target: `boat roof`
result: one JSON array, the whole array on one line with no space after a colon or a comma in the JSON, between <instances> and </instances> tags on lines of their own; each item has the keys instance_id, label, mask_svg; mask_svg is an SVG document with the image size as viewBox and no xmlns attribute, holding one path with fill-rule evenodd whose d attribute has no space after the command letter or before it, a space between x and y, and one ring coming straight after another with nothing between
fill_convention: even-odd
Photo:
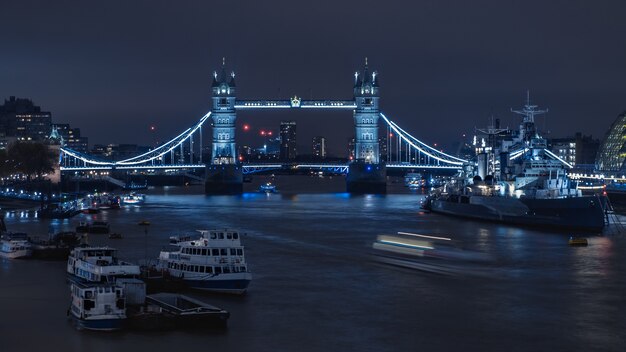
<instances>
[{"instance_id":1,"label":"boat roof","mask_svg":"<svg viewBox=\"0 0 626 352\"><path fill-rule=\"evenodd\" d=\"M115 248L110 247L106 246L101 246L103 247L77 247L73 249L76 251L85 251L102 250L110 250L117 251L117 249Z\"/></svg>"}]
</instances>

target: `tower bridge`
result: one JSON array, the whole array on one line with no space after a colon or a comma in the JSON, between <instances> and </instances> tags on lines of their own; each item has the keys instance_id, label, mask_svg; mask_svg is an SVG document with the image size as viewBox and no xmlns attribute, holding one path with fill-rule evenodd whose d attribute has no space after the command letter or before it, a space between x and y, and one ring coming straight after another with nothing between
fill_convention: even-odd
<instances>
[{"instance_id":1,"label":"tower bridge","mask_svg":"<svg viewBox=\"0 0 626 352\"><path fill-rule=\"evenodd\" d=\"M468 161L445 153L415 138L379 110L380 91L376 71L370 72L366 59L364 70L354 73L353 100L304 100L297 96L281 100L236 100L237 89L234 72L227 73L225 61L220 71L213 74L211 110L195 124L167 142L145 153L119 161L109 161L61 147L61 173L101 170L153 171L160 170L205 170L205 191L209 194L234 194L243 192L243 174L275 169L301 169L332 170L339 173L346 173L347 191L357 193L384 193L386 189L386 168L411 169L461 169ZM236 145L236 119L238 110L252 110L257 109L331 109L352 111L355 127L355 160L332 164L280 163L263 164L239 163ZM203 137L202 128L209 120L212 131L211 160L202 160ZM380 151L379 126L386 127L388 159L382 161Z\"/></svg>"}]
</instances>

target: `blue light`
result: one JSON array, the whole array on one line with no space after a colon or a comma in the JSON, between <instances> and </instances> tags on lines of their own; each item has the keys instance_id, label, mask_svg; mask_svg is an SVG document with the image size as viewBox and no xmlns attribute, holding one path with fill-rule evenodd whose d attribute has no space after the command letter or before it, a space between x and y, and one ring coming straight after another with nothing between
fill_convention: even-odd
<instances>
[{"instance_id":1,"label":"blue light","mask_svg":"<svg viewBox=\"0 0 626 352\"><path fill-rule=\"evenodd\" d=\"M371 165L369 165L366 167L367 171L371 171Z\"/></svg>"}]
</instances>

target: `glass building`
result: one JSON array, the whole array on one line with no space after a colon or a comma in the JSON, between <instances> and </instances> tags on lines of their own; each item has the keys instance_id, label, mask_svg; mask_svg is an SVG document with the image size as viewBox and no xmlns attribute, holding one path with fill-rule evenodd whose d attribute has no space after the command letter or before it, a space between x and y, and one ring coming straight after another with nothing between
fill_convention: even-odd
<instances>
[{"instance_id":1,"label":"glass building","mask_svg":"<svg viewBox=\"0 0 626 352\"><path fill-rule=\"evenodd\" d=\"M608 131L598 151L596 159L596 169L600 172L622 172L626 171L626 111L619 115Z\"/></svg>"}]
</instances>

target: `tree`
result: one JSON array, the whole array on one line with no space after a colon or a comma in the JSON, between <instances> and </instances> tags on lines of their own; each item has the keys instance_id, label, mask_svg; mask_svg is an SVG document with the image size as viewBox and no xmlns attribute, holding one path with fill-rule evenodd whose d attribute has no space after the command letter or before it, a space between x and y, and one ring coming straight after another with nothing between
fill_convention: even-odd
<instances>
[{"instance_id":1,"label":"tree","mask_svg":"<svg viewBox=\"0 0 626 352\"><path fill-rule=\"evenodd\" d=\"M13 166L9 159L8 154L6 149L0 149L0 177L2 177L6 176L10 174L12 170L12 166Z\"/></svg>"},{"instance_id":2,"label":"tree","mask_svg":"<svg viewBox=\"0 0 626 352\"><path fill-rule=\"evenodd\" d=\"M8 153L8 158L14 172L19 172L28 176L35 175L39 180L43 174L53 172L54 170L54 164L55 154L49 149L47 145L41 143L27 142L15 142L9 146Z\"/></svg>"}]
</instances>

